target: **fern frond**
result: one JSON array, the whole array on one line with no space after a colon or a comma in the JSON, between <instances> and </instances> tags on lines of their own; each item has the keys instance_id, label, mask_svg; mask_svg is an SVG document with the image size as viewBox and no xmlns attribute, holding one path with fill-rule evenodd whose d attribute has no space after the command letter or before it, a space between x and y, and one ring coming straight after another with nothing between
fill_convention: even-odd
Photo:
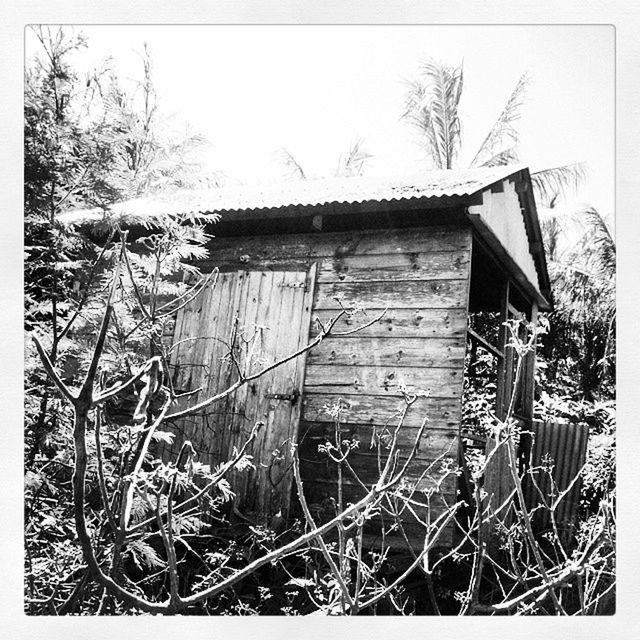
<instances>
[{"instance_id":1,"label":"fern frond","mask_svg":"<svg viewBox=\"0 0 640 640\"><path fill-rule=\"evenodd\" d=\"M165 431L161 431L157 429L152 433L152 440L159 442L163 442L172 445L175 438L175 434L171 432Z\"/></svg>"},{"instance_id":2,"label":"fern frond","mask_svg":"<svg viewBox=\"0 0 640 640\"><path fill-rule=\"evenodd\" d=\"M166 563L150 545L141 539L137 539L127 544L127 551L129 551L134 562L139 569L145 568L150 569L157 569L165 567Z\"/></svg>"},{"instance_id":3,"label":"fern frond","mask_svg":"<svg viewBox=\"0 0 640 640\"><path fill-rule=\"evenodd\" d=\"M140 522L146 518L149 512L149 507L145 500L138 495L134 495L131 504L131 520L134 524Z\"/></svg>"}]
</instances>

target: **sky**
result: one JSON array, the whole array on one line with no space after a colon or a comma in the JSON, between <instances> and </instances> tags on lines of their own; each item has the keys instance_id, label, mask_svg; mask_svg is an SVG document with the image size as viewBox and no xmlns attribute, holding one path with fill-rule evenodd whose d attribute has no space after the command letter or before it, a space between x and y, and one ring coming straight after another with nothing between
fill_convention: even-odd
<instances>
[{"instance_id":1,"label":"sky","mask_svg":"<svg viewBox=\"0 0 640 640\"><path fill-rule=\"evenodd\" d=\"M401 117L407 82L417 76L421 62L431 57L455 66L464 61L464 88L460 108L464 137L458 165L466 167L499 114L520 76L526 71L531 79L519 126L521 159L533 171L574 162L586 162L588 177L577 193L567 195L565 206L593 205L605 216L614 211L614 28L588 25L559 26L92 26L75 27L87 37L88 47L76 60L80 69L89 69L110 55L113 68L123 79L142 77L141 53L145 42L151 52L160 107L177 129L187 125L211 141L200 157L206 167L224 174L227 183L274 182L287 174L278 153L285 147L312 177L330 176L341 157L358 138L371 157L365 166L365 176L411 176L429 169L430 163L413 130ZM38 44L27 32L26 55L28 60Z\"/></svg>"}]
</instances>

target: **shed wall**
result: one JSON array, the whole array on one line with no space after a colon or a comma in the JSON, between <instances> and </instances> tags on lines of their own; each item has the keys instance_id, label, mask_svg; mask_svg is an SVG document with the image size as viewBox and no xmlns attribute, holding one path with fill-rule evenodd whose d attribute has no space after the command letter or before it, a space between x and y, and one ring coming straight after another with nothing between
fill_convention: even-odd
<instances>
[{"instance_id":1,"label":"shed wall","mask_svg":"<svg viewBox=\"0 0 640 640\"><path fill-rule=\"evenodd\" d=\"M336 467L317 447L335 439L334 420L325 407L339 402L343 409L342 438L359 439L359 447L349 455L349 462L366 485L378 480L378 451L370 446L374 435L394 426L403 403L399 382L430 392L428 398L419 398L407 414L400 435L401 458L409 453L421 422L428 417L428 426L407 476L420 489L431 488L440 477L440 464L427 468L439 455L456 459L458 430L460 421L471 247L471 228L460 226L438 226L400 230L376 230L282 236L219 238L212 241L210 264L223 270L244 269L306 269L315 262L318 274L311 315L325 322L341 308L333 296L339 294L362 305L367 312L336 326L336 331L347 331L387 310L381 322L348 337L329 337L308 354L303 392L302 413L298 436L302 475L308 502L318 514L337 496ZM353 501L363 495L358 482L345 472L343 483L344 501ZM455 479L453 475L439 487L448 503L455 500ZM432 519L441 511L441 498L432 499ZM317 334L317 326L312 321L310 338Z\"/></svg>"}]
</instances>

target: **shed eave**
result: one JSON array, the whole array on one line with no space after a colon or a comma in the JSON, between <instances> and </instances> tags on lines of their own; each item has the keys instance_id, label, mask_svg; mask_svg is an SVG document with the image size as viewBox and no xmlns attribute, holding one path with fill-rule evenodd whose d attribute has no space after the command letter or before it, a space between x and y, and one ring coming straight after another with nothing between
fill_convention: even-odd
<instances>
[{"instance_id":1,"label":"shed eave","mask_svg":"<svg viewBox=\"0 0 640 640\"><path fill-rule=\"evenodd\" d=\"M109 213L116 216L142 219L146 217L152 219L158 215L196 215L208 212L234 217L240 214L251 216L285 214L289 211L348 207L359 208L408 206L412 203L451 203L471 197L488 186L503 180L521 170L521 165L513 166L486 167L460 170L442 170L423 173L413 176L383 177L379 176L342 178L263 184L239 185L214 189L180 191L143 197L110 205ZM68 212L60 216L60 221L75 224L104 216L105 210L93 208Z\"/></svg>"},{"instance_id":2,"label":"shed eave","mask_svg":"<svg viewBox=\"0 0 640 640\"><path fill-rule=\"evenodd\" d=\"M508 251L503 245L489 225L483 220L480 214L467 212L467 218L477 233L485 242L496 256L502 263L511 276L520 286L529 297L537 303L539 310L544 311L548 311L552 310L552 305L550 300L540 290L537 284L530 281L522 269Z\"/></svg>"},{"instance_id":3,"label":"shed eave","mask_svg":"<svg viewBox=\"0 0 640 640\"><path fill-rule=\"evenodd\" d=\"M519 172L526 187L519 191L520 202L523 209L525 222L529 236L531 251L537 270L540 288L545 295L548 301L548 308L540 310L553 311L553 301L552 290L547 266L541 227L540 226L530 173L529 169L525 167Z\"/></svg>"}]
</instances>

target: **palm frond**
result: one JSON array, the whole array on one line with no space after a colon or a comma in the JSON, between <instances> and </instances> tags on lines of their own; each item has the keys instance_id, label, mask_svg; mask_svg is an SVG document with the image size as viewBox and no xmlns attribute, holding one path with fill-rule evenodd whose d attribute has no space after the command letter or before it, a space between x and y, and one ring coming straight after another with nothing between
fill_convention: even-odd
<instances>
[{"instance_id":1,"label":"palm frond","mask_svg":"<svg viewBox=\"0 0 640 640\"><path fill-rule=\"evenodd\" d=\"M363 149L363 142L361 138L354 142L345 155L340 157L338 162L338 166L334 175L341 177L349 177L362 175L365 163L368 159L373 156Z\"/></svg>"},{"instance_id":2,"label":"palm frond","mask_svg":"<svg viewBox=\"0 0 640 640\"><path fill-rule=\"evenodd\" d=\"M452 67L438 61L428 60L421 65L422 76L420 80L410 83L405 100L405 112L403 116L420 132L424 144L430 153L436 168L443 169L452 169L461 141L461 123L458 113L458 109L463 86L463 66Z\"/></svg>"},{"instance_id":3,"label":"palm frond","mask_svg":"<svg viewBox=\"0 0 640 640\"><path fill-rule=\"evenodd\" d=\"M521 160L515 147L506 149L495 154L483 162L481 166L489 167L498 166L502 166L517 163Z\"/></svg>"},{"instance_id":4,"label":"palm frond","mask_svg":"<svg viewBox=\"0 0 640 640\"><path fill-rule=\"evenodd\" d=\"M606 221L594 207L588 207L581 212L584 217L586 230L582 243L587 254L590 269L600 277L613 281L616 271L616 244L612 231Z\"/></svg>"},{"instance_id":5,"label":"palm frond","mask_svg":"<svg viewBox=\"0 0 640 640\"><path fill-rule=\"evenodd\" d=\"M544 206L548 206L552 203L561 195L565 194L570 190L576 190L586 177L586 168L584 163L576 163L547 169L531 173L532 184L537 197L538 203Z\"/></svg>"},{"instance_id":6,"label":"palm frond","mask_svg":"<svg viewBox=\"0 0 640 640\"><path fill-rule=\"evenodd\" d=\"M581 341L588 333L592 348L598 347L602 353L602 364L608 366L611 362L610 350L615 341L615 326L616 310L615 287L616 250L614 237L604 218L591 206L572 214L570 233L572 244L569 250L549 255L549 271L554 293L555 307L554 316L564 329L570 332L574 340ZM558 226L560 220L567 220L568 216L556 216L550 219Z\"/></svg>"},{"instance_id":7,"label":"palm frond","mask_svg":"<svg viewBox=\"0 0 640 640\"><path fill-rule=\"evenodd\" d=\"M570 238L575 235L575 230L579 222L575 212L556 208L552 202L552 206L538 208L538 213L545 249L547 260L551 262L563 260L568 247L571 246L570 242Z\"/></svg>"},{"instance_id":8,"label":"palm frond","mask_svg":"<svg viewBox=\"0 0 640 640\"><path fill-rule=\"evenodd\" d=\"M520 117L526 91L529 81L528 76L525 72L519 79L502 111L481 145L469 166L493 166L507 163L498 161L500 154L505 153L505 146L509 146L515 152L518 142L518 132L514 124Z\"/></svg>"},{"instance_id":9,"label":"palm frond","mask_svg":"<svg viewBox=\"0 0 640 640\"><path fill-rule=\"evenodd\" d=\"M296 178L306 180L307 177L302 167L291 153L284 147L279 150L278 154L280 162L282 163L287 170L287 178Z\"/></svg>"}]
</instances>

